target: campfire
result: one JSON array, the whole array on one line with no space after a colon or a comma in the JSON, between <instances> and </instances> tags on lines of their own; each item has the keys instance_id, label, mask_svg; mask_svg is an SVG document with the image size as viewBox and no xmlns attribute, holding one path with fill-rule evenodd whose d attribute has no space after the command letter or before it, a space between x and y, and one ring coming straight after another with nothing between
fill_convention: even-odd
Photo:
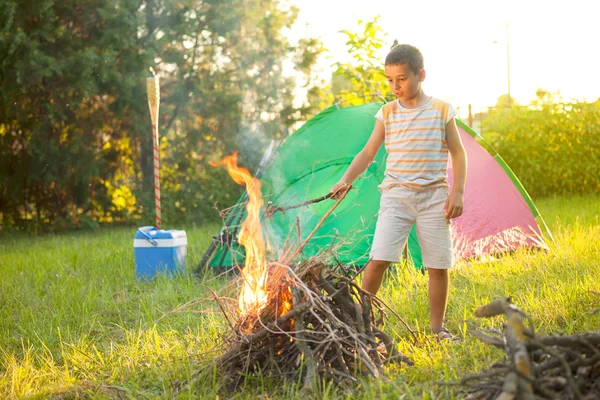
<instances>
[{"instance_id":1,"label":"campfire","mask_svg":"<svg viewBox=\"0 0 600 400\"><path fill-rule=\"evenodd\" d=\"M359 376L379 377L387 363L398 362L413 363L398 352L392 340L382 329L389 313L397 315L380 299L362 290L354 280L361 271L348 270L341 265L331 264L335 250L331 249L305 261L298 258L302 250L325 220L334 210L341 200L337 200L304 240L286 240L278 260L267 261L260 217L263 202L260 184L246 169L237 166L237 153L221 160L235 182L245 185L248 192L247 215L238 237L246 252L245 265L239 269L240 293L236 317L231 317L217 297L231 329L223 335L223 354L196 374L193 379L198 379L204 371L212 371L215 367L222 375L222 381L229 391L235 390L243 381L245 376L253 374L303 382L303 387L310 391L324 381L339 384L356 381Z\"/></svg>"}]
</instances>

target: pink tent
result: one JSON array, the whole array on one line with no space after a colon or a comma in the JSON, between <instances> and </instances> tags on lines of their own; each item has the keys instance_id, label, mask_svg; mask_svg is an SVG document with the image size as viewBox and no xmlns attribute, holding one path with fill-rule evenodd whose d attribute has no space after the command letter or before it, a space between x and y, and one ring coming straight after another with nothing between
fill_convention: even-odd
<instances>
[{"instance_id":1,"label":"pink tent","mask_svg":"<svg viewBox=\"0 0 600 400\"><path fill-rule=\"evenodd\" d=\"M521 247L538 247L547 248L541 233L537 218L543 223L537 209L516 177L499 155L492 156L476 140L477 134L459 120L459 131L468 156L468 171L465 198L465 214L452 222L454 238L454 254L456 259L475 257L511 250ZM450 186L452 183L451 162L449 169Z\"/></svg>"}]
</instances>

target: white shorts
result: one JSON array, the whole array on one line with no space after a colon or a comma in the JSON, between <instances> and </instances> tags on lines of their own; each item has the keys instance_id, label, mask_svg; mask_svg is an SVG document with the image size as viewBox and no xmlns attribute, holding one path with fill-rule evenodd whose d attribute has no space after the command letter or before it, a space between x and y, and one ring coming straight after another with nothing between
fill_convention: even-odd
<instances>
[{"instance_id":1,"label":"white shorts","mask_svg":"<svg viewBox=\"0 0 600 400\"><path fill-rule=\"evenodd\" d=\"M383 192L381 197L380 208L370 256L374 260L397 262L401 261L403 249L409 235L412 225L416 223L416 231L422 255L423 263L426 268L439 269L449 269L453 263L450 221L444 217L445 213L444 208L448 195L448 187L440 187L422 191L416 191L401 187L393 187Z\"/></svg>"}]
</instances>

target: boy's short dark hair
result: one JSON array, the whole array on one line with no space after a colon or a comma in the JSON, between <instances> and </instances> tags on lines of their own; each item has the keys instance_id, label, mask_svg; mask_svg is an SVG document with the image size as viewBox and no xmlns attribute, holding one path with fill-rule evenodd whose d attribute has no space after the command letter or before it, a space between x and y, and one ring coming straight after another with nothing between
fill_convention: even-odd
<instances>
[{"instance_id":1,"label":"boy's short dark hair","mask_svg":"<svg viewBox=\"0 0 600 400\"><path fill-rule=\"evenodd\" d=\"M424 67L424 61L423 56L419 49L411 45L405 44L398 44L397 40L395 40L393 45L385 60L385 65L392 65L407 64L414 74L418 74Z\"/></svg>"}]
</instances>

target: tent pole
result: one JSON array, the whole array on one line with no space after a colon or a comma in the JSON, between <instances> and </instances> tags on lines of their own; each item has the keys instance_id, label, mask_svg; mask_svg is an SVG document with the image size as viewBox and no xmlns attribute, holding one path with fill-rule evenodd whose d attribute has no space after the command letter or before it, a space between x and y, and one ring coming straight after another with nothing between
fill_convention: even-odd
<instances>
[{"instance_id":1,"label":"tent pole","mask_svg":"<svg viewBox=\"0 0 600 400\"><path fill-rule=\"evenodd\" d=\"M207 250L204 254L200 262L194 271L195 275L199 276L202 269L207 263L217 247L217 243L224 243L224 238L227 234L228 228L232 226L232 222L234 218L239 211L240 208L242 208L247 200L247 194L245 194L241 201L238 203L239 205L230 215L226 220L222 228L217 236L213 237L211 244Z\"/></svg>"}]
</instances>

